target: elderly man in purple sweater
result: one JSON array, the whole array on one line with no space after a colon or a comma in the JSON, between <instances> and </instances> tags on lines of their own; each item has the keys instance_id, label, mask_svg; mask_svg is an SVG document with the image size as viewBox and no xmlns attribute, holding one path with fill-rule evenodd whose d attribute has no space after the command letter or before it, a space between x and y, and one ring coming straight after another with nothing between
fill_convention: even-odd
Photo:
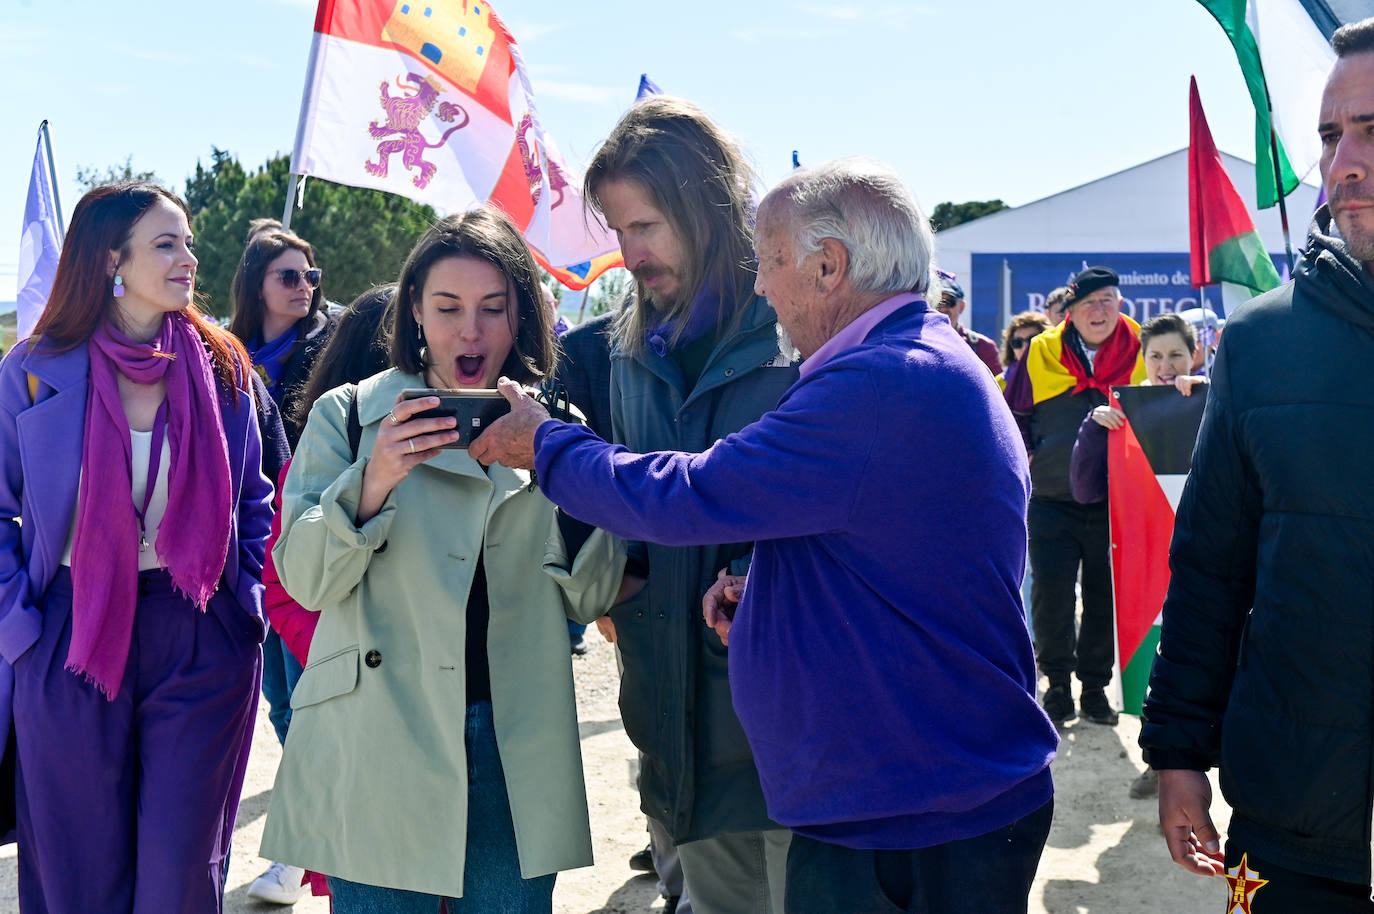
<instances>
[{"instance_id":1,"label":"elderly man in purple sweater","mask_svg":"<svg viewBox=\"0 0 1374 914\"><path fill-rule=\"evenodd\" d=\"M799 379L762 419L700 453L629 453L576 426L553 421L512 383L501 384L514 410L473 445L474 458L535 469L543 491L570 514L626 537L682 545L753 539L757 543L747 582L722 578L705 599L708 617L729 638L731 684L736 710L753 749L771 818L793 829L785 892L787 912L1022 912L1052 818L1054 729L1036 702L1034 663L1018 589L1024 568L1028 472L1022 440L991 376L943 315L926 304L933 240L926 218L894 173L872 161L844 160L790 175L759 205L757 290L776 308L781 331L804 359ZM919 544L939 541L943 551L975 557L957 566L931 559ZM739 583L745 583L732 621L728 618Z\"/></svg>"}]
</instances>

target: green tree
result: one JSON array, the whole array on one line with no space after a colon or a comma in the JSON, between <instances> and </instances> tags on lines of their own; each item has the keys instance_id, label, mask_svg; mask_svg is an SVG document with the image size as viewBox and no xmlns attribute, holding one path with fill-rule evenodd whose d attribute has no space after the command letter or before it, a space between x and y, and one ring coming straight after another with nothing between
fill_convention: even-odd
<instances>
[{"instance_id":1,"label":"green tree","mask_svg":"<svg viewBox=\"0 0 1374 914\"><path fill-rule=\"evenodd\" d=\"M314 245L317 263L324 272L323 287L327 298L344 304L374 285L395 280L404 260L417 239L437 218L433 209L392 194L311 179L306 182L303 208L293 211L290 229ZM198 162L186 186L186 198L191 210L200 264L198 285L206 308L213 314L227 317L232 309L231 280L243 250L248 222L257 217L281 217L289 182L289 158L278 155L249 174L228 151L213 148L208 166Z\"/></svg>"},{"instance_id":2,"label":"green tree","mask_svg":"<svg viewBox=\"0 0 1374 914\"><path fill-rule=\"evenodd\" d=\"M588 289L586 304L586 316L593 317L605 313L620 303L631 287L632 277L628 270L617 267L607 271L597 278Z\"/></svg>"},{"instance_id":3,"label":"green tree","mask_svg":"<svg viewBox=\"0 0 1374 914\"><path fill-rule=\"evenodd\" d=\"M970 201L962 203L942 202L935 207L931 216L932 228L937 232L1010 208L1000 199L985 201Z\"/></svg>"},{"instance_id":4,"label":"green tree","mask_svg":"<svg viewBox=\"0 0 1374 914\"><path fill-rule=\"evenodd\" d=\"M132 166L132 155L126 157L123 163L107 167L101 170L93 166L77 166L76 179L83 193L99 186L128 180L144 181L167 186L153 171L135 171Z\"/></svg>"}]
</instances>

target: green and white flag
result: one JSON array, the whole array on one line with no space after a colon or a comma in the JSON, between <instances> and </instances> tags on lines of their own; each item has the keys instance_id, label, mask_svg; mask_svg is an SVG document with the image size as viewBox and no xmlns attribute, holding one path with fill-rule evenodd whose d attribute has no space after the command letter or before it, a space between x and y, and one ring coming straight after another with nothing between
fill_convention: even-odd
<instances>
[{"instance_id":1,"label":"green and white flag","mask_svg":"<svg viewBox=\"0 0 1374 914\"><path fill-rule=\"evenodd\" d=\"M1257 205L1263 209L1278 203L1271 127L1276 135L1283 196L1292 191L1317 165L1321 152L1316 128L1322 90L1335 57L1329 45L1330 34L1342 22L1322 0L1198 0L1220 24L1233 45L1255 109L1255 146Z\"/></svg>"}]
</instances>

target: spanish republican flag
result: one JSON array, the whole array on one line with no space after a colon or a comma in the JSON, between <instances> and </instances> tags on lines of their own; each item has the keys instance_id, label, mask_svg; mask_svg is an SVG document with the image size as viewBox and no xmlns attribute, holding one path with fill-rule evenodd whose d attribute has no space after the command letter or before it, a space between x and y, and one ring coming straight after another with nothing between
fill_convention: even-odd
<instances>
[{"instance_id":1,"label":"spanish republican flag","mask_svg":"<svg viewBox=\"0 0 1374 914\"><path fill-rule=\"evenodd\" d=\"M1121 313L1118 319L1118 327L1098 351L1093 376L1088 376L1063 337L1071 325L1067 320L1033 338L1023 359L1023 366L1012 386L1024 387L1028 379L1031 393L1026 409L1065 393L1078 393L1087 387L1094 387L1106 393L1112 386L1122 384L1137 384L1145 380L1146 374L1138 339L1141 326L1131 318Z\"/></svg>"},{"instance_id":2,"label":"spanish republican flag","mask_svg":"<svg viewBox=\"0 0 1374 914\"><path fill-rule=\"evenodd\" d=\"M571 173L540 123L518 44L486 0L320 0L292 160L293 173L398 194L452 213L489 202L503 209L520 229L541 264L569 288L584 289L603 271L621 262L616 240L597 220L584 218L580 176Z\"/></svg>"},{"instance_id":3,"label":"spanish republican flag","mask_svg":"<svg viewBox=\"0 0 1374 914\"><path fill-rule=\"evenodd\" d=\"M1225 282L1244 287L1253 296L1279 286L1281 280L1245 206L1225 170L1205 119L1195 78L1190 83L1189 191L1191 278L1193 288Z\"/></svg>"},{"instance_id":4,"label":"spanish republican flag","mask_svg":"<svg viewBox=\"0 0 1374 914\"><path fill-rule=\"evenodd\" d=\"M1183 397L1172 385L1114 387L1112 402L1126 414L1127 422L1121 429L1108 432L1108 477L1111 559L1116 617L1117 653L1121 671L1123 706L1128 713L1139 714L1159 638L1159 618L1170 578L1168 559L1176 508L1191 465L1191 456L1206 399L1206 386L1196 386L1191 397Z\"/></svg>"}]
</instances>

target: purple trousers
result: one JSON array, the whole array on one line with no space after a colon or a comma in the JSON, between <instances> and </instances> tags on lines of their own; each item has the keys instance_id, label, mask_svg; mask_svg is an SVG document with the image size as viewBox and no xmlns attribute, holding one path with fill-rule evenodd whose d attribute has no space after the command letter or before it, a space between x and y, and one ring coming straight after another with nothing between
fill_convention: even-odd
<instances>
[{"instance_id":1,"label":"purple trousers","mask_svg":"<svg viewBox=\"0 0 1374 914\"><path fill-rule=\"evenodd\" d=\"M15 663L14 720L17 753L18 887L22 914L61 914L83 911L117 914L217 914L221 911L224 870L251 743L261 668L258 626L222 588L202 613L174 589L163 570L139 573L139 594L128 665L117 696L111 702L80 677L64 669L70 640L72 587L69 572L63 568L42 600L43 628L40 640Z\"/></svg>"}]
</instances>

